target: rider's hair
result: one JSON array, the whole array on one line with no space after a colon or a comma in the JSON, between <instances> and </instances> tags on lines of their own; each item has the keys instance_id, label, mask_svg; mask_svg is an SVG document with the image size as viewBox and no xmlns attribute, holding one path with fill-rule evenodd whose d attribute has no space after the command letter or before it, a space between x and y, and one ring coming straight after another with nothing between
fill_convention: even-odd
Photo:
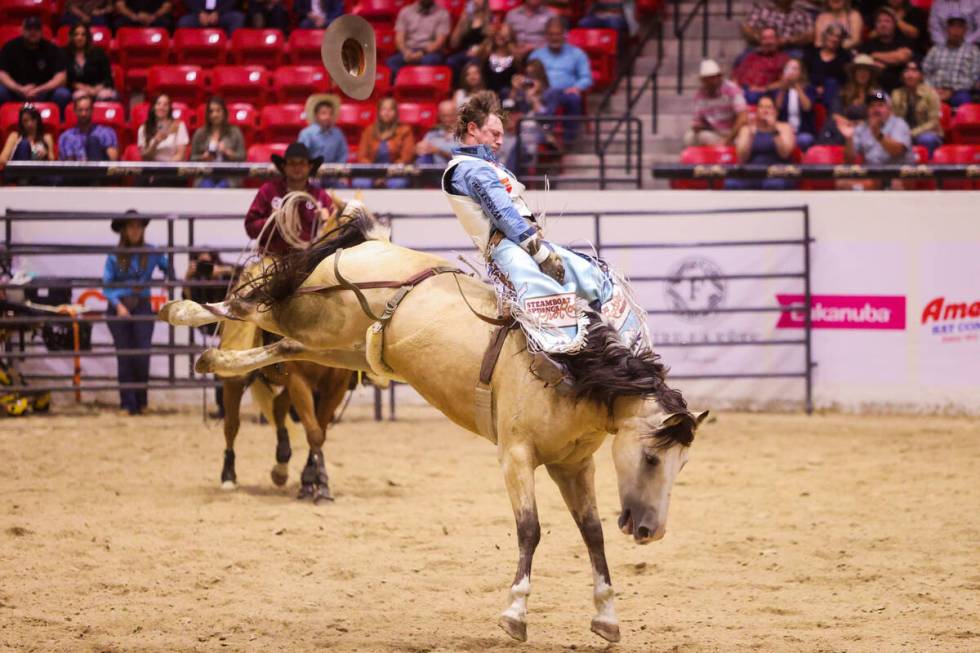
<instances>
[{"instance_id":1,"label":"rider's hair","mask_svg":"<svg viewBox=\"0 0 980 653\"><path fill-rule=\"evenodd\" d=\"M491 115L496 115L503 120L502 109L497 95L493 91L485 90L474 93L463 106L460 110L455 130L455 137L461 140L467 133L467 126L471 122L482 128Z\"/></svg>"}]
</instances>

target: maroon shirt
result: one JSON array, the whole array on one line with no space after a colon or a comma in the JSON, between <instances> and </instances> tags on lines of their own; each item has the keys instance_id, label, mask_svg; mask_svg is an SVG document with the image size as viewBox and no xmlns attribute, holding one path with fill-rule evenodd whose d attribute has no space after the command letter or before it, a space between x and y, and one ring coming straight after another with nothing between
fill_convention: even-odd
<instances>
[{"instance_id":1,"label":"maroon shirt","mask_svg":"<svg viewBox=\"0 0 980 653\"><path fill-rule=\"evenodd\" d=\"M780 51L767 55L757 51L753 51L745 56L733 73L733 77L739 85L745 86L764 87L780 79L783 68L790 57L784 52Z\"/></svg>"},{"instance_id":2,"label":"maroon shirt","mask_svg":"<svg viewBox=\"0 0 980 653\"><path fill-rule=\"evenodd\" d=\"M253 239L258 237L274 209L281 205L281 198L288 194L285 178L279 178L265 183L261 186L250 207L245 218L245 228L248 235ZM283 240L277 226L269 227L259 247L273 254L283 254L289 252L291 247ZM299 206L302 226L301 233L303 239L310 240L317 217L317 207L308 202ZM320 202L323 208L332 209L332 201L325 191L317 185L307 182L306 191Z\"/></svg>"}]
</instances>

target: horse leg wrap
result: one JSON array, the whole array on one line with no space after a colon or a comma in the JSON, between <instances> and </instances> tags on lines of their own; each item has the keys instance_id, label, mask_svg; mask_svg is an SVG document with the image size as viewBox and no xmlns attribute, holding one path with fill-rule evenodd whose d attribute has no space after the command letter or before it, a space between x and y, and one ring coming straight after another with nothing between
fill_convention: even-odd
<instances>
[{"instance_id":1,"label":"horse leg wrap","mask_svg":"<svg viewBox=\"0 0 980 653\"><path fill-rule=\"evenodd\" d=\"M301 475L301 486L298 498L312 497L315 504L323 500L334 501L329 489L329 483L324 461L322 450L317 449L310 451L307 462Z\"/></svg>"},{"instance_id":2,"label":"horse leg wrap","mask_svg":"<svg viewBox=\"0 0 980 653\"><path fill-rule=\"evenodd\" d=\"M226 449L224 453L224 461L221 476L222 487L233 487L237 481L237 478L235 468L235 452L230 449Z\"/></svg>"}]
</instances>

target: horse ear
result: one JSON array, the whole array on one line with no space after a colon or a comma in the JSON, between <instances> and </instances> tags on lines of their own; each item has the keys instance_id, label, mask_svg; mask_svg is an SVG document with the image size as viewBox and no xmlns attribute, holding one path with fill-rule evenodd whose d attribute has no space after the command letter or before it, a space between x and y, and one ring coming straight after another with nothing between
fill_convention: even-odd
<instances>
[{"instance_id":1,"label":"horse ear","mask_svg":"<svg viewBox=\"0 0 980 653\"><path fill-rule=\"evenodd\" d=\"M347 202L342 199L337 193L331 190L327 190L328 194L330 198L335 206L337 210L338 214L343 212L346 207Z\"/></svg>"},{"instance_id":2,"label":"horse ear","mask_svg":"<svg viewBox=\"0 0 980 653\"><path fill-rule=\"evenodd\" d=\"M709 411L707 410L695 414L694 416L696 427L700 425L704 420L706 420L709 415Z\"/></svg>"}]
</instances>

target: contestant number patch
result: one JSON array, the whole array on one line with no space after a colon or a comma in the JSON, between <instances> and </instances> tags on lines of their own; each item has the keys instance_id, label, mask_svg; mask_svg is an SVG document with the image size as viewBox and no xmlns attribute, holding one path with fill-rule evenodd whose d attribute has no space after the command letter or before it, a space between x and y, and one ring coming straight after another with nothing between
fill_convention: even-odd
<instances>
[{"instance_id":1,"label":"contestant number patch","mask_svg":"<svg viewBox=\"0 0 980 653\"><path fill-rule=\"evenodd\" d=\"M574 293L564 293L538 297L524 298L524 310L531 315L553 327L568 327L577 325L577 315Z\"/></svg>"}]
</instances>

